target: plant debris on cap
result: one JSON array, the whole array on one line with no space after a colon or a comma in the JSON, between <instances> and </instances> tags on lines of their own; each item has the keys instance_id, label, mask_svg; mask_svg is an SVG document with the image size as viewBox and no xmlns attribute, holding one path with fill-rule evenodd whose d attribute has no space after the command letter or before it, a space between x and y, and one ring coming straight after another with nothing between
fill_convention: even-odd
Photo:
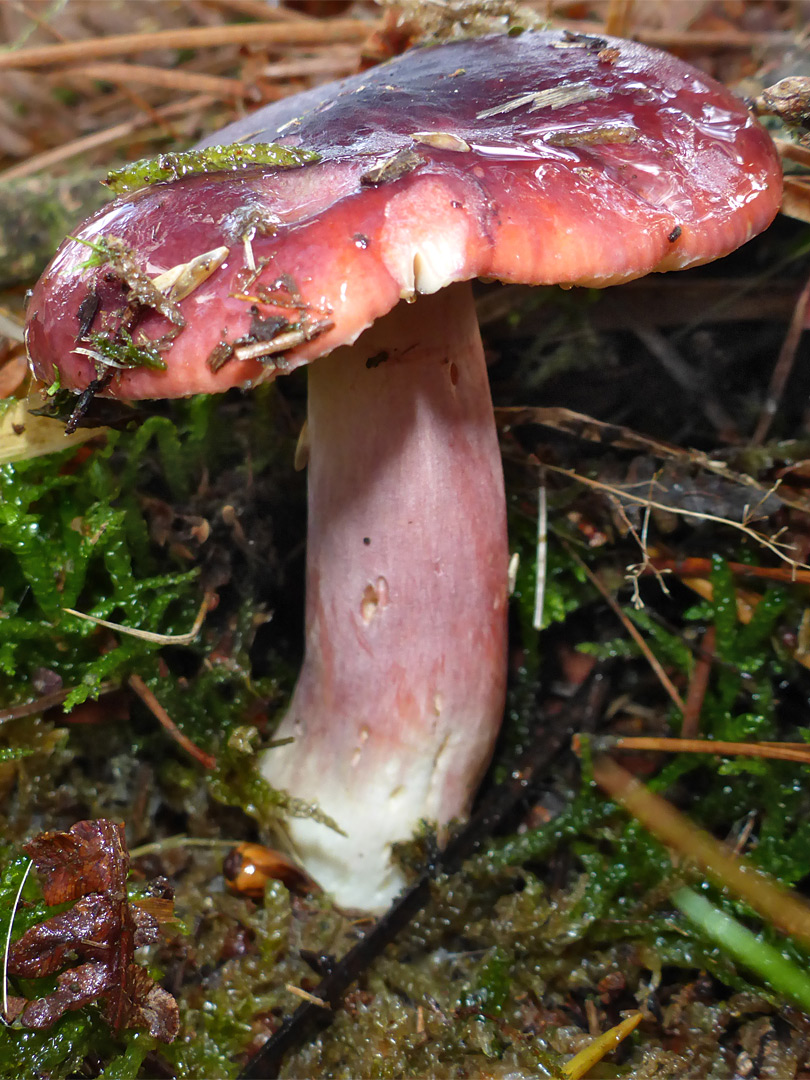
<instances>
[{"instance_id":1,"label":"plant debris on cap","mask_svg":"<svg viewBox=\"0 0 810 1080\"><path fill-rule=\"evenodd\" d=\"M478 276L531 283L601 286L721 257L767 225L779 206L782 173L770 139L731 92L679 60L636 43L555 32L528 33L416 49L379 68L261 110L216 135L216 143L280 144L300 153L300 167L242 167L236 172L206 172L128 193L87 222L76 240L66 241L36 288L29 307L28 345L37 375L79 393L107 373L98 334L159 354L163 363L115 369L105 393L130 398L179 396L243 385L289 370L355 338L402 298ZM122 241L144 274L155 279L225 246L230 254L178 302L185 325L172 324L144 292L137 295L112 265L87 265L87 242L112 250ZM278 319L280 342L251 339L257 315L261 320Z\"/></svg>"}]
</instances>

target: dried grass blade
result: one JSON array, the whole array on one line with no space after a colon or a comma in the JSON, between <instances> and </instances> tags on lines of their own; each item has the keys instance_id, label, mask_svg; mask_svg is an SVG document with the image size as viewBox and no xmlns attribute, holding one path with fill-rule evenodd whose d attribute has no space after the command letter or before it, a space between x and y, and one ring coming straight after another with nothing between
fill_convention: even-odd
<instances>
[{"instance_id":1,"label":"dried grass blade","mask_svg":"<svg viewBox=\"0 0 810 1080\"><path fill-rule=\"evenodd\" d=\"M213 599L211 594L206 593L191 629L186 633L175 635L167 635L135 628L128 627L66 607L62 609L66 613L95 624L138 639L161 645L187 645L192 643L198 634Z\"/></svg>"}]
</instances>

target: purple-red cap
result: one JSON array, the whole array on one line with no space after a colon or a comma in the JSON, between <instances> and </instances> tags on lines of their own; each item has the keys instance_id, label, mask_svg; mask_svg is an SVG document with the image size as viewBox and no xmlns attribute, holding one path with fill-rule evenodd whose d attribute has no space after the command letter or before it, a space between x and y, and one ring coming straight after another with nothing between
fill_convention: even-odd
<instances>
[{"instance_id":1,"label":"purple-red cap","mask_svg":"<svg viewBox=\"0 0 810 1080\"><path fill-rule=\"evenodd\" d=\"M165 370L117 369L107 392L126 398L173 397L243 385L287 371L352 340L400 300L479 276L509 282L602 286L720 258L766 227L781 202L781 170L773 144L742 103L721 85L678 59L632 42L557 32L526 32L415 49L379 68L266 108L225 129L208 142L277 143L316 152L321 160L290 169L248 167L155 184L121 197L82 226L77 239L123 250L135 269L128 277L116 258L89 260L90 248L72 238L64 243L39 282L29 305L28 347L37 376L79 392L117 361L98 341L121 338L121 325L136 345L156 341ZM188 265L184 295L171 281Z\"/></svg>"}]
</instances>

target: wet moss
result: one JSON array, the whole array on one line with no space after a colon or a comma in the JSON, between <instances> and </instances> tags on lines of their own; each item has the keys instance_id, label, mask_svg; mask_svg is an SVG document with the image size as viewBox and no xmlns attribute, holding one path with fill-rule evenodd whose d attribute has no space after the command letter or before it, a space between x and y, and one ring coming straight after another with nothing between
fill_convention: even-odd
<instances>
[{"instance_id":1,"label":"wet moss","mask_svg":"<svg viewBox=\"0 0 810 1080\"><path fill-rule=\"evenodd\" d=\"M152 184L172 181L195 175L237 171L253 167L268 167L284 169L297 168L320 161L320 155L310 150L265 143L237 143L196 150L169 152L135 162L109 173L104 183L119 196Z\"/></svg>"}]
</instances>

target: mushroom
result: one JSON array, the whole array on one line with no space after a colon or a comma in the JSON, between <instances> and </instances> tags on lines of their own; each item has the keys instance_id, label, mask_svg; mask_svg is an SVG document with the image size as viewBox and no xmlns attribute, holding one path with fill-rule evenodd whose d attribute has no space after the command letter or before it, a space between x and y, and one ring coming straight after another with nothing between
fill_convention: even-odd
<instances>
[{"instance_id":1,"label":"mushroom","mask_svg":"<svg viewBox=\"0 0 810 1080\"><path fill-rule=\"evenodd\" d=\"M262 772L273 785L320 806L342 833L308 818L289 821L289 842L310 874L343 905L378 911L402 885L390 846L411 836L423 821L440 830L467 813L497 736L504 704L508 554L501 464L470 280L599 286L715 260L766 227L780 204L781 174L773 145L742 103L716 82L673 57L628 41L556 32L525 32L416 49L377 69L264 109L217 134L217 143L279 143L317 153L319 161L287 169L246 164L140 188L121 197L63 244L35 290L29 308L28 345L37 375L80 393L92 385L124 398L169 397L255 384L309 362L309 503L305 657L294 695L276 736L293 740L264 754Z\"/></svg>"}]
</instances>

